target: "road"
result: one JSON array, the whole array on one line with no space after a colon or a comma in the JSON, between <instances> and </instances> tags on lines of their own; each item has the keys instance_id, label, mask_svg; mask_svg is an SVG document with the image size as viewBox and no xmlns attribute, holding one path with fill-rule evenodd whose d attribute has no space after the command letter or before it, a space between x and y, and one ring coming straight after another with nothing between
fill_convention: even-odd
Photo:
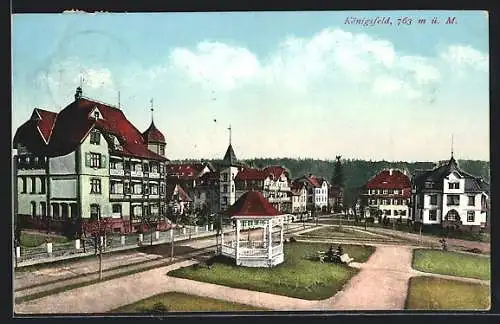
<instances>
[{"instance_id":1,"label":"road","mask_svg":"<svg viewBox=\"0 0 500 324\"><path fill-rule=\"evenodd\" d=\"M32 268L21 269L15 272L14 288L16 298L24 297L55 289L97 279L99 263L96 257L90 257L61 263L40 265ZM171 244L163 244L161 245L147 246L134 250L115 253L103 254L102 271L103 269L103 278L109 277L135 269L146 269L156 265L159 266L164 265L170 261L171 249ZM192 254L199 250L205 249L205 253L215 250L215 237L179 242L174 245L175 249L174 256L183 256ZM290 234L298 230L302 231L304 229L302 224L293 224L288 226ZM254 230L250 232L250 237L254 239L260 239L262 236L262 230ZM224 240L235 240L234 234L224 234ZM310 229L314 227L307 227Z\"/></svg>"}]
</instances>

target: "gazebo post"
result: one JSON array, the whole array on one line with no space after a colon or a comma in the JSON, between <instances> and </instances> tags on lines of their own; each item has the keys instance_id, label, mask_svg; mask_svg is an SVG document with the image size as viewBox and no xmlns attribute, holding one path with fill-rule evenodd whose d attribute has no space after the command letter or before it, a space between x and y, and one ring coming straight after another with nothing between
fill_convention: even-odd
<instances>
[{"instance_id":1,"label":"gazebo post","mask_svg":"<svg viewBox=\"0 0 500 324\"><path fill-rule=\"evenodd\" d=\"M270 217L267 222L268 222L268 254L269 260L272 260L272 220Z\"/></svg>"},{"instance_id":2,"label":"gazebo post","mask_svg":"<svg viewBox=\"0 0 500 324\"><path fill-rule=\"evenodd\" d=\"M236 264L238 264L239 252L239 245L240 227L240 220L238 219L236 219L236 241L235 252Z\"/></svg>"},{"instance_id":3,"label":"gazebo post","mask_svg":"<svg viewBox=\"0 0 500 324\"><path fill-rule=\"evenodd\" d=\"M280 244L283 244L284 232L284 221L283 217L281 217L281 221L280 224L281 222L280 226L281 224L280 228L281 226L280 231L281 229L280 238Z\"/></svg>"}]
</instances>

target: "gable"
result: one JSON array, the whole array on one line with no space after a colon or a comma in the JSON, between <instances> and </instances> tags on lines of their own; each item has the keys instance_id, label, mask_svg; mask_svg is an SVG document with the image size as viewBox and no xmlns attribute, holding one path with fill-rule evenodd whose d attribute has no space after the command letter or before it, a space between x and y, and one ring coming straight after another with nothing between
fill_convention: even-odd
<instances>
[{"instance_id":1,"label":"gable","mask_svg":"<svg viewBox=\"0 0 500 324\"><path fill-rule=\"evenodd\" d=\"M104 119L102 114L98 107L96 105L91 111L88 116L89 118L94 119Z\"/></svg>"}]
</instances>

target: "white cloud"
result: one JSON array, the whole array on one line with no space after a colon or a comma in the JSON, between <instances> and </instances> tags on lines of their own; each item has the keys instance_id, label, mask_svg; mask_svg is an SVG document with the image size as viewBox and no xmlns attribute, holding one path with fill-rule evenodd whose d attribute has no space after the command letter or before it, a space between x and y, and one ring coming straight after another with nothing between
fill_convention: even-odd
<instances>
[{"instance_id":1,"label":"white cloud","mask_svg":"<svg viewBox=\"0 0 500 324\"><path fill-rule=\"evenodd\" d=\"M260 68L258 60L251 52L244 48L232 46L217 42L209 42L205 41L198 44L194 52L188 49L180 48L174 49L171 55L171 64L176 68L184 72L194 81L200 83L209 83L219 88L231 90L240 84L239 83L258 74Z\"/></svg>"},{"instance_id":2,"label":"white cloud","mask_svg":"<svg viewBox=\"0 0 500 324\"><path fill-rule=\"evenodd\" d=\"M452 45L442 52L441 51L440 57L448 63L456 67L470 67L482 71L488 71L489 65L489 55L481 52L475 49L470 46L458 45Z\"/></svg>"}]
</instances>

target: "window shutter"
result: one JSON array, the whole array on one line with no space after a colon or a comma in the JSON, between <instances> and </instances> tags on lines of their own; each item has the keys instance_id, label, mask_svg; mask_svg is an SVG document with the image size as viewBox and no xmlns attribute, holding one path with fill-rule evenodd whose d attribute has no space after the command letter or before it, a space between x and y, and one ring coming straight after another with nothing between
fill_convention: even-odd
<instances>
[{"instance_id":1,"label":"window shutter","mask_svg":"<svg viewBox=\"0 0 500 324\"><path fill-rule=\"evenodd\" d=\"M90 153L86 152L88 153L85 153L85 166L90 167L91 156Z\"/></svg>"},{"instance_id":2,"label":"window shutter","mask_svg":"<svg viewBox=\"0 0 500 324\"><path fill-rule=\"evenodd\" d=\"M106 157L105 155L101 155L101 168L106 168Z\"/></svg>"}]
</instances>

